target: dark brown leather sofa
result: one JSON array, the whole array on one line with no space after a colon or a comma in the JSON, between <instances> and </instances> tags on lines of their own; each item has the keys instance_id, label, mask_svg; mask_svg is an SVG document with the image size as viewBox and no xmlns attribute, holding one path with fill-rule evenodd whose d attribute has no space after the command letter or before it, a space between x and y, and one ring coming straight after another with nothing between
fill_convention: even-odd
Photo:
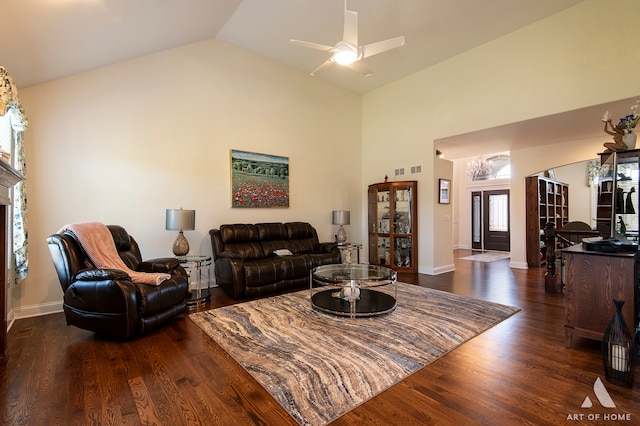
<instances>
[{"instance_id":1,"label":"dark brown leather sofa","mask_svg":"<svg viewBox=\"0 0 640 426\"><path fill-rule=\"evenodd\" d=\"M291 289L302 288L309 285L311 268L326 264L341 263L340 253L336 243L319 243L317 232L309 223L303 222L286 223L228 224L209 231L211 239L216 282L227 294L236 299L256 297ZM288 249L293 255L278 256L273 252L280 249Z\"/></svg>"},{"instance_id":2,"label":"dark brown leather sofa","mask_svg":"<svg viewBox=\"0 0 640 426\"><path fill-rule=\"evenodd\" d=\"M123 271L111 269L98 269L92 264L73 233L69 231L49 236L47 242L60 283L64 292L63 307L67 324L100 333L117 337L126 338L146 333L169 321L187 310L186 299L189 291L187 274L176 258L165 258L142 261L138 245L125 229L119 226L108 225L109 230L113 236L118 254L129 268L136 271L169 273L172 277L157 286L153 285L132 283L128 275Z\"/></svg>"}]
</instances>

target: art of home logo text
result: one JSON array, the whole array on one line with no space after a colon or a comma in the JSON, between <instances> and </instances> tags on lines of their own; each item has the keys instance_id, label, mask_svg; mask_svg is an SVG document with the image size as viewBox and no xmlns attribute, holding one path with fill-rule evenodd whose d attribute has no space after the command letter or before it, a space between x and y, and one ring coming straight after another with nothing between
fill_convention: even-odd
<instances>
[{"instance_id":1,"label":"art of home logo text","mask_svg":"<svg viewBox=\"0 0 640 426\"><path fill-rule=\"evenodd\" d=\"M605 421L628 422L632 421L632 415L629 413L620 413L613 410L617 408L615 404L600 378L597 378L594 383L593 390L600 407L611 410L605 411L597 411L597 405L595 410L588 410L594 408L594 404L588 394L581 405L581 409L587 409L587 412L573 413L568 413L566 420L573 421L591 420L592 421Z\"/></svg>"}]
</instances>

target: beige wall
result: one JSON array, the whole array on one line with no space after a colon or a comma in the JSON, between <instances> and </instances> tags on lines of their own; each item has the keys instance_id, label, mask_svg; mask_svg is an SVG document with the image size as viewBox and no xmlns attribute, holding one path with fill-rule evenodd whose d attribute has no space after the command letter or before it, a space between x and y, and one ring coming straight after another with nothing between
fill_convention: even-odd
<instances>
[{"instance_id":1,"label":"beige wall","mask_svg":"<svg viewBox=\"0 0 640 426\"><path fill-rule=\"evenodd\" d=\"M434 140L640 95L640 80L636 77L640 65L640 44L634 42L640 36L638 21L640 3L632 0L617 0L605 2L590 0L569 9L401 80L364 96L363 117L363 180L370 183L396 167L422 162L424 170L433 170ZM577 141L560 155L542 155L537 151L511 152L512 168L511 198L512 246L511 266L526 267L524 241L525 227L524 177L537 171L593 157L603 144L600 138L597 142ZM452 252L436 256L439 247L453 247L452 234L444 222L442 209L435 207L433 189L439 176L432 173L424 173L418 177L421 186L420 217L420 270L427 273L436 272L452 263ZM459 181L453 187L460 189Z\"/></svg>"},{"instance_id":2,"label":"beige wall","mask_svg":"<svg viewBox=\"0 0 640 426\"><path fill-rule=\"evenodd\" d=\"M20 95L31 124L26 135L28 174L30 272L24 284L12 287L14 313L18 317L59 309L62 295L44 238L69 222L96 221L122 225L138 240L144 258L170 256L176 233L164 230L165 208L196 209L196 231L185 232L193 254L211 254L208 230L224 223L307 220L315 226L322 241L332 240L336 229L331 224L331 210L350 210L356 220L346 229L353 240L362 241L357 219L362 216L361 193L361 96L329 85L318 79L221 42L210 40L147 56L22 90ZM290 157L290 209L230 209L230 153L231 148Z\"/></svg>"}]
</instances>

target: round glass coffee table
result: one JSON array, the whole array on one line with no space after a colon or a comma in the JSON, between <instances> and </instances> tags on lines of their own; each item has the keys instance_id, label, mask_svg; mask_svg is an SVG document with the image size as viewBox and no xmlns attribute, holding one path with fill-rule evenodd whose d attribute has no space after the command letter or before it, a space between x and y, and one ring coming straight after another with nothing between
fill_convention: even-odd
<instances>
[{"instance_id":1,"label":"round glass coffee table","mask_svg":"<svg viewBox=\"0 0 640 426\"><path fill-rule=\"evenodd\" d=\"M397 278L396 272L388 268L374 265L356 264L331 264L317 267L312 270L310 282L311 304L314 309L327 313L354 318L381 315L391 312L396 308L397 288L396 282Z\"/></svg>"}]
</instances>

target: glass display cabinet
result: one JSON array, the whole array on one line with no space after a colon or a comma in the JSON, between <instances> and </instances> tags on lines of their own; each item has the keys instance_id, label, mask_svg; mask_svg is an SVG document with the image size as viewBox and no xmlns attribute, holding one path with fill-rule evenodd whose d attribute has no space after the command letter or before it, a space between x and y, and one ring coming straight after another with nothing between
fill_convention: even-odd
<instances>
[{"instance_id":1,"label":"glass display cabinet","mask_svg":"<svg viewBox=\"0 0 640 426\"><path fill-rule=\"evenodd\" d=\"M418 272L417 258L417 181L400 181L374 184L370 185L368 191L368 224L369 264L385 266L400 272Z\"/></svg>"},{"instance_id":2,"label":"glass display cabinet","mask_svg":"<svg viewBox=\"0 0 640 426\"><path fill-rule=\"evenodd\" d=\"M639 168L640 150L629 150L615 153L606 153L600 154L601 164L604 170L599 181L598 192L597 219L597 227L602 236L623 240L638 241L638 234L640 222L638 213Z\"/></svg>"}]
</instances>

